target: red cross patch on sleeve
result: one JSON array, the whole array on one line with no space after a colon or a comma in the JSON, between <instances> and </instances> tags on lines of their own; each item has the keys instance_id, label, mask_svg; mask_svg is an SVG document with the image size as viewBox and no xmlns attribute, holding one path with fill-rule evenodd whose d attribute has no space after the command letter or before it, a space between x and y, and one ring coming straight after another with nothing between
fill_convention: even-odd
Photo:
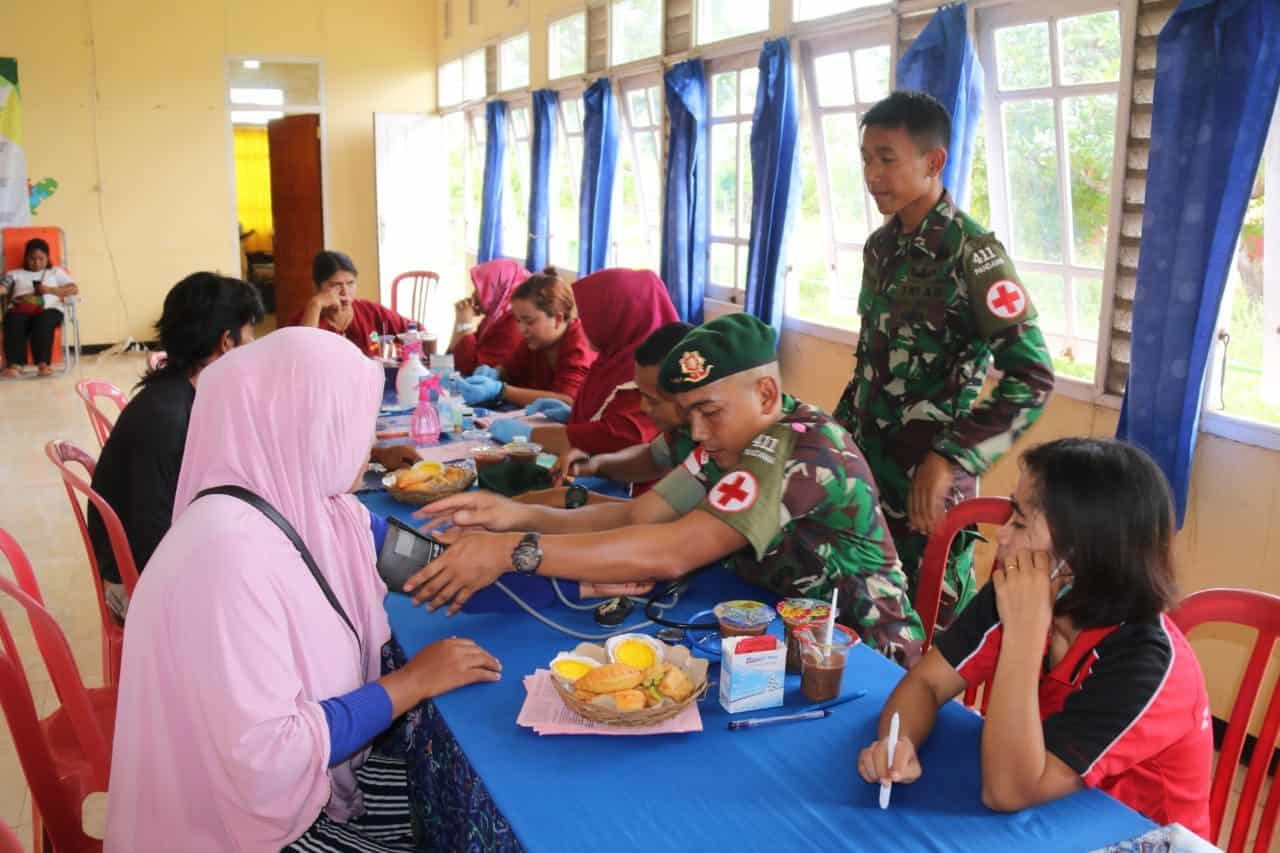
<instances>
[{"instance_id":1,"label":"red cross patch on sleeve","mask_svg":"<svg viewBox=\"0 0 1280 853\"><path fill-rule=\"evenodd\" d=\"M755 503L759 494L759 485L755 477L748 471L735 471L727 474L709 491L708 500L711 507L724 513L737 513L750 509Z\"/></svg>"},{"instance_id":2,"label":"red cross patch on sleeve","mask_svg":"<svg viewBox=\"0 0 1280 853\"><path fill-rule=\"evenodd\" d=\"M986 295L986 301L988 309L994 317L1006 320L1016 319L1024 313L1028 304L1028 300L1022 286L1016 282L1008 279L1002 279L993 283L988 289Z\"/></svg>"}]
</instances>

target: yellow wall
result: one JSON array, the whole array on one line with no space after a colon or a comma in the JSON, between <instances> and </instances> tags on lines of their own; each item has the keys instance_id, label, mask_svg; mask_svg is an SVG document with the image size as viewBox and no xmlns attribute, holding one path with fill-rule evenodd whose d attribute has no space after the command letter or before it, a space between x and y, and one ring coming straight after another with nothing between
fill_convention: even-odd
<instances>
[{"instance_id":1,"label":"yellow wall","mask_svg":"<svg viewBox=\"0 0 1280 853\"><path fill-rule=\"evenodd\" d=\"M270 175L270 153L267 129L262 127L234 127L234 166L237 219L241 228L253 234L243 239L242 246L246 252L271 252L274 229L272 217Z\"/></svg>"},{"instance_id":2,"label":"yellow wall","mask_svg":"<svg viewBox=\"0 0 1280 853\"><path fill-rule=\"evenodd\" d=\"M3 4L0 55L17 57L24 102L29 171L33 178L57 178L60 190L42 206L35 222L66 228L71 264L86 301L80 316L85 343L107 343L129 336L148 340L167 289L185 274L204 267L239 274L239 253L232 196L232 155L226 115L224 67L228 55L321 58L325 103L329 245L349 251L363 270L361 295L377 298L376 232L372 116L375 111L428 111L435 108L436 3L431 0L278 0L272 3L237 0L173 2L154 0L19 0Z\"/></svg>"}]
</instances>

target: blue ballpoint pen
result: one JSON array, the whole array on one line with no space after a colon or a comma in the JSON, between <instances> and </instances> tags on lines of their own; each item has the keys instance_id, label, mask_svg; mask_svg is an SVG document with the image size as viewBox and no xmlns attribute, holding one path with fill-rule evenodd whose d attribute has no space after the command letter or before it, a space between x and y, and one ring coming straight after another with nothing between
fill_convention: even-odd
<instances>
[{"instance_id":1,"label":"blue ballpoint pen","mask_svg":"<svg viewBox=\"0 0 1280 853\"><path fill-rule=\"evenodd\" d=\"M844 697L817 706L806 711L790 714L748 719L728 722L728 729L735 730L751 728L778 723L795 722L819 719L823 719L832 714L831 708L863 698L868 692L864 689Z\"/></svg>"}]
</instances>

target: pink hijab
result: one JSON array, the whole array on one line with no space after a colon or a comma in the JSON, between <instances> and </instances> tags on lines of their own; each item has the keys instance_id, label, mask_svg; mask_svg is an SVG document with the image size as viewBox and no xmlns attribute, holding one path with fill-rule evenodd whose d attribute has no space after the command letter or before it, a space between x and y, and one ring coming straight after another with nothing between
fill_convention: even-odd
<instances>
[{"instance_id":1,"label":"pink hijab","mask_svg":"<svg viewBox=\"0 0 1280 853\"><path fill-rule=\"evenodd\" d=\"M286 328L226 355L200 374L178 487L174 523L147 565L129 611L115 733L105 849L124 851L169 849L275 851L299 837L323 810L341 822L364 811L352 769L365 755L329 770L329 734L320 701L349 692L379 676L381 646L390 637L367 512L348 492L367 459L383 384L382 371L342 337L311 328ZM359 633L359 643L327 601L287 538L257 510L232 497L211 496L192 502L199 490L225 484L245 486L271 503L297 529Z\"/></svg>"},{"instance_id":2,"label":"pink hijab","mask_svg":"<svg viewBox=\"0 0 1280 853\"><path fill-rule=\"evenodd\" d=\"M615 268L602 270L582 278L572 286L578 313L588 338L599 354L578 391L570 417L570 423L583 423L591 420L620 388L633 384L635 370L634 355L637 348L659 327L679 319L662 281L652 271Z\"/></svg>"},{"instance_id":3,"label":"pink hijab","mask_svg":"<svg viewBox=\"0 0 1280 853\"><path fill-rule=\"evenodd\" d=\"M516 261L500 258L476 265L470 269L470 276L475 288L476 299L485 314L485 318L477 332L477 338L488 327L510 312L510 294L523 282L530 277L531 273Z\"/></svg>"}]
</instances>

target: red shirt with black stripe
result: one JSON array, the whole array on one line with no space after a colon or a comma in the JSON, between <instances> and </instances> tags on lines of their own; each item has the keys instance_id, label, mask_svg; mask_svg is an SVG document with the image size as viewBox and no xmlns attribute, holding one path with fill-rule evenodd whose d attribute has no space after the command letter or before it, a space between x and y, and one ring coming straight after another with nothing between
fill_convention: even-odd
<instances>
[{"instance_id":1,"label":"red shirt with black stripe","mask_svg":"<svg viewBox=\"0 0 1280 853\"><path fill-rule=\"evenodd\" d=\"M1052 667L1046 655L1039 685L1039 703L1046 749L1079 774L1088 787L1097 787L1162 825L1177 822L1207 839L1209 832L1208 799L1212 768L1213 748L1209 704L1203 674L1188 642L1166 614L1148 621L1082 630L1060 662ZM934 645L969 685L989 683L995 672L1003 636L997 608L994 587L989 582Z\"/></svg>"}]
</instances>

